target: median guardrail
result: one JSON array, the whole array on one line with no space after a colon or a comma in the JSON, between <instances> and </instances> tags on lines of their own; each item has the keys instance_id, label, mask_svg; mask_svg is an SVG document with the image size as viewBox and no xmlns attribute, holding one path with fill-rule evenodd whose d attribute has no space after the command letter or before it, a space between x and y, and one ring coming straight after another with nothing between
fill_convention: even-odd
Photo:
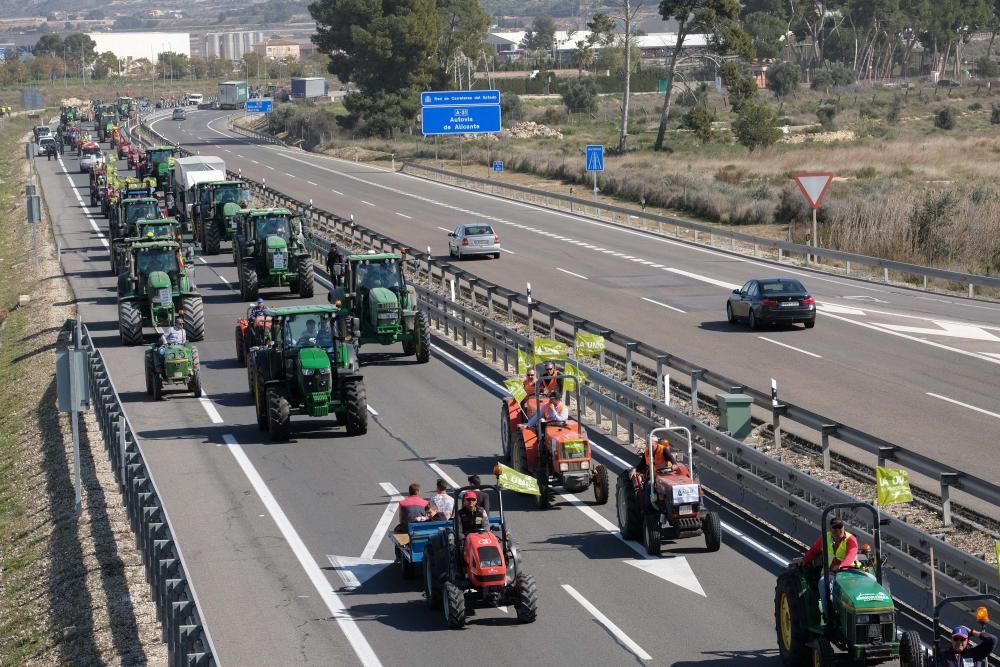
<instances>
[{"instance_id":1,"label":"median guardrail","mask_svg":"<svg viewBox=\"0 0 1000 667\"><path fill-rule=\"evenodd\" d=\"M218 664L211 638L202 618L194 589L187 576L181 549L173 534L166 509L163 505L154 479L144 460L141 442L131 425L100 350L96 348L85 325L81 325L80 347L87 351L91 397L105 446L142 558L151 597L155 604L158 620L161 624L161 640L167 644L169 665L179 667L214 667ZM76 320L67 320L63 335L73 336Z\"/></svg>"}]
</instances>

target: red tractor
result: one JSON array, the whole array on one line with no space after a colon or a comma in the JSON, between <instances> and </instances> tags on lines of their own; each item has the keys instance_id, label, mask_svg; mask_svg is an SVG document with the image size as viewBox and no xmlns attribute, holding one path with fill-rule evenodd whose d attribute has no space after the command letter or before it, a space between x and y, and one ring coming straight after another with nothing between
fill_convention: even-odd
<instances>
[{"instance_id":1,"label":"red tractor","mask_svg":"<svg viewBox=\"0 0 1000 667\"><path fill-rule=\"evenodd\" d=\"M665 427L652 430L649 435L649 442L639 466L623 471L618 478L616 493L617 515L621 536L626 539L641 539L649 555L660 556L663 538L674 540L683 537L703 535L708 552L718 551L721 544L721 527L719 515L704 508L704 499L701 486L688 466L683 463L682 456L672 453L666 440L657 439L660 432L683 432L687 435L688 462L693 467L693 451L690 431L683 427Z\"/></svg>"},{"instance_id":2,"label":"red tractor","mask_svg":"<svg viewBox=\"0 0 1000 667\"><path fill-rule=\"evenodd\" d=\"M458 629L465 625L470 608L513 605L519 623L531 623L537 619L538 598L537 587L533 576L521 573L521 559L506 525L500 488L490 485L484 485L477 489L483 493L496 492L498 514L484 519L477 530L463 535L460 512L456 511L451 521L424 523L427 527L436 526L438 530L430 535L418 535L401 547L411 562L419 559L412 557L413 549L421 554L424 573L424 594L430 607L441 605L449 628ZM474 487L466 486L455 491L456 507L462 506L462 496ZM413 527L422 525L414 522Z\"/></svg>"},{"instance_id":3,"label":"red tractor","mask_svg":"<svg viewBox=\"0 0 1000 667\"><path fill-rule=\"evenodd\" d=\"M543 418L537 419L532 426L528 425L537 412L545 416L548 403L563 391L544 392L544 380L540 379L533 384L534 392L520 403L512 397L505 397L501 413L501 438L504 458L514 469L532 475L537 481L540 493L535 499L540 510L550 506L555 494L552 486L561 486L567 493L577 493L593 486L596 505L607 504L609 493L608 473L605 466L593 461L589 438L579 419L581 382L571 375L562 377L562 384L571 379L575 387L576 418L563 421L547 421Z\"/></svg>"},{"instance_id":4,"label":"red tractor","mask_svg":"<svg viewBox=\"0 0 1000 667\"><path fill-rule=\"evenodd\" d=\"M117 145L117 157L120 159L124 159L128 157L129 152L131 148L131 144L123 138Z\"/></svg>"}]
</instances>

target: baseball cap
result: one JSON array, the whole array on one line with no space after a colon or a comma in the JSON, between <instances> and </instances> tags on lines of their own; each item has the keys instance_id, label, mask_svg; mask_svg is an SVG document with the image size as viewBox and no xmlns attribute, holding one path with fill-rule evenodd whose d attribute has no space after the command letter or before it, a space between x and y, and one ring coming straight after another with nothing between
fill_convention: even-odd
<instances>
[{"instance_id":1,"label":"baseball cap","mask_svg":"<svg viewBox=\"0 0 1000 667\"><path fill-rule=\"evenodd\" d=\"M463 499L467 499L472 498L474 499L477 498L477 494L472 490L467 490L463 495Z\"/></svg>"},{"instance_id":2,"label":"baseball cap","mask_svg":"<svg viewBox=\"0 0 1000 667\"><path fill-rule=\"evenodd\" d=\"M257 304L262 304L264 303L264 299L262 297L258 297L256 301Z\"/></svg>"},{"instance_id":3,"label":"baseball cap","mask_svg":"<svg viewBox=\"0 0 1000 667\"><path fill-rule=\"evenodd\" d=\"M957 626L953 628L953 629L951 634L952 638L958 637L967 638L969 637L969 629L964 626Z\"/></svg>"}]
</instances>

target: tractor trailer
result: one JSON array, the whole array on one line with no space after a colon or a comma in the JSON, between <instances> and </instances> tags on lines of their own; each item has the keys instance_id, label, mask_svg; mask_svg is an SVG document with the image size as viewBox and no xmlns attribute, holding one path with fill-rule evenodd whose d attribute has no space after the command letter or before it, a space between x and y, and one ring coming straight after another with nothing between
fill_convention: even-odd
<instances>
[{"instance_id":1,"label":"tractor trailer","mask_svg":"<svg viewBox=\"0 0 1000 667\"><path fill-rule=\"evenodd\" d=\"M291 80L291 96L298 99L324 97L328 96L328 85L326 79L322 77L293 77Z\"/></svg>"},{"instance_id":2,"label":"tractor trailer","mask_svg":"<svg viewBox=\"0 0 1000 667\"><path fill-rule=\"evenodd\" d=\"M189 156L191 157L176 158L174 162L174 208L184 222L192 219L192 206L196 205L195 196L195 187L198 183L220 181L225 181L227 177L225 163L222 158L214 156Z\"/></svg>"},{"instance_id":3,"label":"tractor trailer","mask_svg":"<svg viewBox=\"0 0 1000 667\"><path fill-rule=\"evenodd\" d=\"M231 81L220 83L218 87L218 104L220 109L240 109L244 108L248 97L248 89L247 82L243 81Z\"/></svg>"}]
</instances>

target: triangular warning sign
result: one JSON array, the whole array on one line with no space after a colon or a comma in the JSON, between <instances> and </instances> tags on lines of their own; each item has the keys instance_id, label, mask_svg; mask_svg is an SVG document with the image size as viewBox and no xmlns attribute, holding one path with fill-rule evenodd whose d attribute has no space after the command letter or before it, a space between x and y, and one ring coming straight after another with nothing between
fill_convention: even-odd
<instances>
[{"instance_id":1,"label":"triangular warning sign","mask_svg":"<svg viewBox=\"0 0 1000 667\"><path fill-rule=\"evenodd\" d=\"M793 175L801 191L813 209L819 208L823 198L833 178L833 173L801 173Z\"/></svg>"}]
</instances>

